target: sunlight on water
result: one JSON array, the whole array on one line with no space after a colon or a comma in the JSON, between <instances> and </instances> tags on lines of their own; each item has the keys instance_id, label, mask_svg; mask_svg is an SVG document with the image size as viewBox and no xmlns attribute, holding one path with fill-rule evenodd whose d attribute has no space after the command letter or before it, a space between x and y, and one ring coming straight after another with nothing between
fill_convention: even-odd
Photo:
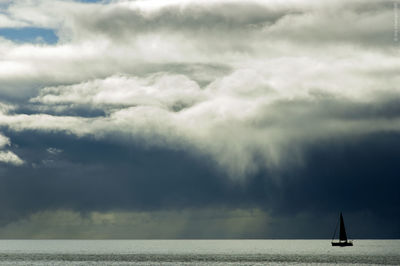
<instances>
[{"instance_id":1,"label":"sunlight on water","mask_svg":"<svg viewBox=\"0 0 400 266\"><path fill-rule=\"evenodd\" d=\"M267 264L280 265L303 265L316 264L321 265L342 264L373 265L377 264L390 265L400 265L400 240L355 240L355 247L331 247L329 240L0 240L0 265L7 265L153 265L232 265L236 264L247 265L263 265Z\"/></svg>"}]
</instances>

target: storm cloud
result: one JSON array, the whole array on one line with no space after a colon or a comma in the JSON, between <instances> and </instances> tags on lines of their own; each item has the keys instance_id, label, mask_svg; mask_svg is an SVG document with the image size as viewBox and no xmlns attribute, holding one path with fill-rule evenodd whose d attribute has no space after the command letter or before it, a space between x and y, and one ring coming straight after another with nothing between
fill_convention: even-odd
<instances>
[{"instance_id":1,"label":"storm cloud","mask_svg":"<svg viewBox=\"0 0 400 266\"><path fill-rule=\"evenodd\" d=\"M0 2L0 27L10 30L39 28L54 32L56 43L39 34L34 40L0 32L0 213L1 237L66 237L65 232L73 232L69 237L121 237L121 228L126 228L128 216L140 224L125 237L329 237L338 212L344 210L354 237L399 237L398 185L400 139L399 42L394 39L393 3L389 1L350 1L332 0L321 3L305 1L102 1L94 3L37 0ZM41 218L56 222L61 216L72 222L63 229L51 224L39 231ZM154 226L166 229L151 233L151 226L141 222L145 218ZM207 224L214 218L219 221L207 231ZM191 218L196 215L205 217L197 223ZM93 228L90 234L83 234L89 227ZM255 230L246 229L246 223Z\"/></svg>"}]
</instances>

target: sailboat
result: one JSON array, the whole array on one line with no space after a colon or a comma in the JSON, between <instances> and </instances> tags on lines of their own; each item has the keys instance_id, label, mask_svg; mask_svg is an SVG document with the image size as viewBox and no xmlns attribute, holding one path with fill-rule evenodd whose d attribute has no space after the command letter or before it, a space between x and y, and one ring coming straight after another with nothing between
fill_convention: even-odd
<instances>
[{"instance_id":1,"label":"sailboat","mask_svg":"<svg viewBox=\"0 0 400 266\"><path fill-rule=\"evenodd\" d=\"M335 231L333 235L332 240L331 242L332 246L338 246L342 247L347 246L353 246L353 242L350 240L348 240L345 227L342 213L340 213L340 224L339 239L338 241L334 241L335 233L336 235L337 225L336 226Z\"/></svg>"}]
</instances>

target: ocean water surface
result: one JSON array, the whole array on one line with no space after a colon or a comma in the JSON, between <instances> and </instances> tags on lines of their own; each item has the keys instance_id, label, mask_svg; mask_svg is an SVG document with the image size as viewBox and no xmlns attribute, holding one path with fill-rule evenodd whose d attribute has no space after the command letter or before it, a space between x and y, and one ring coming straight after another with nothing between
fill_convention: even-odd
<instances>
[{"instance_id":1,"label":"ocean water surface","mask_svg":"<svg viewBox=\"0 0 400 266\"><path fill-rule=\"evenodd\" d=\"M400 240L354 240L354 247L332 247L329 240L0 240L0 265L308 265L312 264L317 265L400 265Z\"/></svg>"}]
</instances>

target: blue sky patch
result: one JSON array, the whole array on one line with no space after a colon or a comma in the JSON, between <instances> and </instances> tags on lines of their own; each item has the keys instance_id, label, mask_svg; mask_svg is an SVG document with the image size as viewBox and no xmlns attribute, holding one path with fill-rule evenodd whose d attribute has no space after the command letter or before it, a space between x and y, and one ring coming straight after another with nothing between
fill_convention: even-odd
<instances>
[{"instance_id":1,"label":"blue sky patch","mask_svg":"<svg viewBox=\"0 0 400 266\"><path fill-rule=\"evenodd\" d=\"M58 37L53 29L44 28L30 27L26 27L22 28L0 28L0 36L2 37L18 43L41 43L54 44L58 42Z\"/></svg>"}]
</instances>

